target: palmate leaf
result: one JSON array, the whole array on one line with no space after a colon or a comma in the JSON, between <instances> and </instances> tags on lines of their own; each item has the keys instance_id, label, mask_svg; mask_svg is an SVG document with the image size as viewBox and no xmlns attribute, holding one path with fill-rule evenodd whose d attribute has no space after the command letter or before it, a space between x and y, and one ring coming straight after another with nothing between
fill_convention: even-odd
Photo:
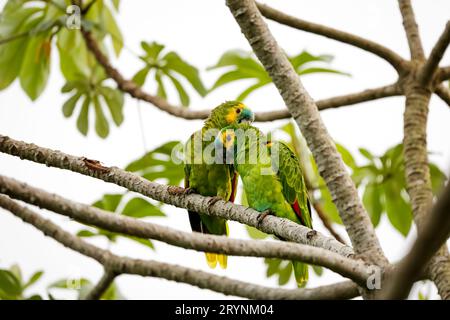
<instances>
[{"instance_id":1,"label":"palmate leaf","mask_svg":"<svg viewBox=\"0 0 450 320\"><path fill-rule=\"evenodd\" d=\"M141 42L141 46L144 52L140 59L145 63L144 67L134 74L132 80L138 85L143 87L149 75L153 75L156 83L157 91L157 95L166 99L168 98L165 80L168 79L178 93L180 103L184 106L188 106L190 102L190 98L186 89L181 80L188 82L197 93L201 96L205 96L207 92L199 75L198 69L193 66L184 60L175 52L171 51L163 54L165 46L156 42Z\"/></svg>"},{"instance_id":2,"label":"palmate leaf","mask_svg":"<svg viewBox=\"0 0 450 320\"><path fill-rule=\"evenodd\" d=\"M271 79L261 64L256 60L252 54L238 50L231 50L224 53L216 64L208 68L208 70L222 69L226 70L215 82L210 90L210 92L222 86L241 80L251 79L255 82L238 95L237 100L243 100L254 91L272 82ZM305 51L299 54L289 58L298 75L304 75L314 73L333 73L343 75L349 74L333 69L314 65L310 66L312 62L327 64L332 60L331 56L315 56Z\"/></svg>"}]
</instances>

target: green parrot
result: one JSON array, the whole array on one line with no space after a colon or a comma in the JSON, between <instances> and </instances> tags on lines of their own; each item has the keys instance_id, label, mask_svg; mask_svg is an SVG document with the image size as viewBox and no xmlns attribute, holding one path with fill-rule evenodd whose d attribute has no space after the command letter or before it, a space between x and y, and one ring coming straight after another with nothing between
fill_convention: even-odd
<instances>
[{"instance_id":1,"label":"green parrot","mask_svg":"<svg viewBox=\"0 0 450 320\"><path fill-rule=\"evenodd\" d=\"M185 168L185 188L190 192L194 192L206 196L217 197L224 200L233 202L235 198L238 178L238 176L231 164L227 164L220 161L216 161L216 155L211 152L207 154L204 152L211 151L211 146L214 147L214 140L219 130L227 126L247 122L251 122L255 119L253 112L243 104L237 101L228 101L221 104L212 110L210 115L206 120L202 129L192 134L185 147L186 155ZM192 231L217 235L228 235L228 226L226 220L222 218L210 216L189 211L189 219ZM222 268L226 268L227 264L227 256L213 253L205 253L208 265L212 268L215 268L218 261Z\"/></svg>"},{"instance_id":2,"label":"green parrot","mask_svg":"<svg viewBox=\"0 0 450 320\"><path fill-rule=\"evenodd\" d=\"M280 141L268 141L260 130L248 124L241 124L227 127L221 130L216 139L215 144L220 145L226 150L227 158L234 158L233 166L242 179L245 194L250 207L262 213L260 217L260 221L269 213L298 223L312 229L312 224L310 204L300 162L295 154L288 145ZM296 282L299 287L304 287L308 279L308 266L302 262L292 261Z\"/></svg>"}]
</instances>

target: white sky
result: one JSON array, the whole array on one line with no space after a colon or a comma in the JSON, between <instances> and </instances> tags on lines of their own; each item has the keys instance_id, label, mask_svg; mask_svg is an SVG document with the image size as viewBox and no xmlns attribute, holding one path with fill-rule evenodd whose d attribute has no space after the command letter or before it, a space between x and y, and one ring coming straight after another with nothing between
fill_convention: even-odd
<instances>
[{"instance_id":1,"label":"white sky","mask_svg":"<svg viewBox=\"0 0 450 320\"><path fill-rule=\"evenodd\" d=\"M142 65L130 52L140 52L140 40L159 41L202 70L202 77L210 87L219 73L203 71L206 67L214 64L224 51L235 48L250 50L247 43L223 1L198 0L132 1L122 1L118 19L127 45L116 64L126 77L131 77ZM11 137L69 153L100 160L108 165L123 166L142 155L144 151L136 101L127 96L125 110L125 121L119 129L113 127L107 140L100 140L92 131L86 139L76 129L75 118L65 119L60 109L67 96L59 92L64 82L59 72L56 52L54 50L51 75L46 92L33 104L21 90L18 81L0 94L0 132ZM395 82L396 75L392 68L382 60L366 52L331 40L292 29L270 22L270 27L282 47L291 55L306 49L315 54L334 54L333 68L351 73L352 77L328 75L312 75L302 79L313 98L320 99ZM31 292L45 292L46 284L64 277L81 275L96 282L103 270L99 264L65 248L6 212L0 210L0 267L7 267L18 262L26 276L39 269L45 270L45 276ZM266 3L298 17L354 33L379 42L406 57L409 53L396 1L378 0L300 1L266 1ZM350 149L356 155L357 147L364 147L378 154L402 140L403 98L390 98L321 113L332 137ZM80 175L43 166L0 154L0 174L16 178L41 188L84 203L91 203L106 192L118 192L120 188ZM209 270L201 253L177 248L156 242L157 253L124 240L111 247L115 252L132 257L146 258L169 262L270 286L277 286L276 278L266 279L262 259L230 257L227 270ZM225 298L220 294L164 280L124 275L116 281L126 297L132 299L206 299ZM189 134L201 126L201 121L186 121L172 117L145 103L140 103L143 116L145 143L149 150L169 140L185 140ZM431 159L447 172L450 165L450 109L435 95L431 101L428 131L429 150L433 152ZM428 54L450 16L450 0L420 1L413 2L425 50ZM403 256L415 237L412 231L406 240L384 220L376 231L388 258L395 261ZM278 109L284 106L274 87L268 87L250 96L245 103L256 111ZM192 93L192 108L211 108L225 100L235 98L242 89L242 84L236 84L216 91L203 99ZM166 206L168 218L150 220L182 230L190 231L188 220L183 210ZM341 277L328 271L320 278L312 276L309 287L336 282ZM79 229L79 225L50 213L42 212L68 230L74 232ZM236 223L231 223L231 236L246 239L244 227ZM279 126L284 121L259 125L264 131ZM442 65L450 65L450 52L446 53ZM316 218L315 228L326 233ZM94 243L105 246L104 241L94 239ZM296 287L292 281L287 287ZM1 7L6 0L0 0Z\"/></svg>"}]
</instances>

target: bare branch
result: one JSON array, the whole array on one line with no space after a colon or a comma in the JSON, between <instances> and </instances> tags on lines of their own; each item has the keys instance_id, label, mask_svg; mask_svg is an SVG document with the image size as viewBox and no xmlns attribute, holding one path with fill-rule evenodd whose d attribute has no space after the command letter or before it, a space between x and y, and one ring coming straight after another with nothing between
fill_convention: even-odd
<instances>
[{"instance_id":1,"label":"bare branch","mask_svg":"<svg viewBox=\"0 0 450 320\"><path fill-rule=\"evenodd\" d=\"M321 175L324 179L330 191L351 239L356 253L368 259L373 263L381 265L386 264L387 260L383 253L368 215L361 203L355 186L343 164L342 159L337 150L322 121L316 105L304 88L298 76L283 51L276 42L259 12L254 1L250 0L227 0L226 2L253 50L269 74L284 100L287 107L300 128L315 159Z\"/></svg>"},{"instance_id":2,"label":"bare branch","mask_svg":"<svg viewBox=\"0 0 450 320\"><path fill-rule=\"evenodd\" d=\"M408 40L408 44L410 49L411 58L414 60L424 60L425 57L419 33L418 26L416 22L412 6L410 0L399 0L399 5L400 9L403 19L403 24L406 35Z\"/></svg>"},{"instance_id":3,"label":"bare branch","mask_svg":"<svg viewBox=\"0 0 450 320\"><path fill-rule=\"evenodd\" d=\"M101 66L102 65L109 77L113 79L117 84L120 90L129 94L134 98L148 102L162 111L166 112L174 116L188 120L206 119L209 115L211 110L194 110L169 104L165 99L152 95L143 91L140 87L130 80L126 80L123 76L117 69L113 67L108 58L101 50L90 32L82 30L87 46ZM394 84L366 90L356 93L334 97L317 101L317 105L320 110L340 107L392 96L401 95L401 88L395 83ZM266 112L257 112L255 120L259 122L271 121L292 117L286 109Z\"/></svg>"},{"instance_id":4,"label":"bare branch","mask_svg":"<svg viewBox=\"0 0 450 320\"><path fill-rule=\"evenodd\" d=\"M345 282L313 289L298 289L290 290L266 287L212 274L205 272L176 265L149 260L143 260L121 257L92 245L65 231L49 220L43 218L31 210L19 204L5 196L0 195L0 207L6 209L24 221L34 226L46 235L51 237L65 246L84 255L92 258L119 275L123 273L162 278L173 281L187 283L202 288L220 292L226 295L231 295L255 299L339 299L352 298L358 295L357 286L351 282Z\"/></svg>"},{"instance_id":5,"label":"bare branch","mask_svg":"<svg viewBox=\"0 0 450 320\"><path fill-rule=\"evenodd\" d=\"M392 276L390 282L385 290L385 298L390 299L402 299L406 298L415 279L420 276L426 265L435 253L443 246L450 235L450 183L446 188L430 214L428 215L428 219L426 224L423 228L419 230L418 237L408 255L402 261ZM450 273L447 274L448 285L447 289L449 290L447 296L442 296L443 299L450 298Z\"/></svg>"},{"instance_id":6,"label":"bare branch","mask_svg":"<svg viewBox=\"0 0 450 320\"><path fill-rule=\"evenodd\" d=\"M439 64L450 42L450 20L446 25L445 29L436 43L431 52L429 57L425 63L420 70L418 76L419 81L421 85L426 86L430 84L435 74Z\"/></svg>"},{"instance_id":7,"label":"bare branch","mask_svg":"<svg viewBox=\"0 0 450 320\"><path fill-rule=\"evenodd\" d=\"M450 80L450 66L446 66L448 67L443 67L439 69L438 76L438 81L443 82L441 81Z\"/></svg>"},{"instance_id":8,"label":"bare branch","mask_svg":"<svg viewBox=\"0 0 450 320\"><path fill-rule=\"evenodd\" d=\"M315 23L307 21L294 17L270 7L268 5L257 3L257 6L262 15L269 19L273 20L280 23L297 29L316 34L348 44L372 53L387 61L398 71L402 70L405 60L395 52L390 49L375 42L353 34Z\"/></svg>"},{"instance_id":9,"label":"bare branch","mask_svg":"<svg viewBox=\"0 0 450 320\"><path fill-rule=\"evenodd\" d=\"M72 201L59 196L0 175L0 192L14 198L69 217L84 224L93 225L103 229L141 238L149 238L165 242L179 247L201 251L240 256L247 256L273 258L302 261L311 264L323 266L352 279L364 286L368 275L368 266L361 261L350 259L333 252L324 249L293 243L288 243L277 241L272 242L252 240L237 240L221 236L190 233L151 223L141 221L124 216L113 215L109 212L83 204Z\"/></svg>"},{"instance_id":10,"label":"bare branch","mask_svg":"<svg viewBox=\"0 0 450 320\"><path fill-rule=\"evenodd\" d=\"M216 216L240 222L257 228L264 232L276 235L291 241L322 248L339 254L346 257L353 256L352 248L344 245L332 238L326 237L319 233L289 220L268 215L261 223L258 219L260 213L252 209L220 200L211 203L211 197L206 197L196 194L186 194L183 188L163 185L147 180L135 174L124 171L116 167L105 167L97 161L65 154L61 152L14 140L8 137L0 135L0 152L12 155L49 166L68 170L92 177L121 186L131 191L137 192L143 195L162 202L203 214Z\"/></svg>"},{"instance_id":11,"label":"bare branch","mask_svg":"<svg viewBox=\"0 0 450 320\"><path fill-rule=\"evenodd\" d=\"M91 291L86 295L85 300L99 300L102 296L108 289L116 277L117 276L115 272L111 270L107 269L106 268L103 275L95 287L91 289Z\"/></svg>"},{"instance_id":12,"label":"bare branch","mask_svg":"<svg viewBox=\"0 0 450 320\"><path fill-rule=\"evenodd\" d=\"M445 102L446 102L449 107L450 107L450 89L447 87L441 84L442 85L438 85L435 89L435 93Z\"/></svg>"}]
</instances>

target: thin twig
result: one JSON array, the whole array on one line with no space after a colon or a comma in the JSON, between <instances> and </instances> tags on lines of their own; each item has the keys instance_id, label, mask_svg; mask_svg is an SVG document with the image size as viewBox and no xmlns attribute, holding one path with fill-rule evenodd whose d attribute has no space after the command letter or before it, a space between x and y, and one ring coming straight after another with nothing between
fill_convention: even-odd
<instances>
[{"instance_id":1,"label":"thin twig","mask_svg":"<svg viewBox=\"0 0 450 320\"><path fill-rule=\"evenodd\" d=\"M446 102L449 107L450 107L450 89L442 84L439 84L435 89L435 93L445 102Z\"/></svg>"},{"instance_id":2,"label":"thin twig","mask_svg":"<svg viewBox=\"0 0 450 320\"><path fill-rule=\"evenodd\" d=\"M327 215L323 210L322 206L316 201L313 201L313 206L324 226L330 233L333 236L340 242L346 245L346 243L344 240L334 228L331 221L330 220Z\"/></svg>"},{"instance_id":3,"label":"thin twig","mask_svg":"<svg viewBox=\"0 0 450 320\"><path fill-rule=\"evenodd\" d=\"M411 58L414 60L424 60L425 57L419 33L418 26L416 22L412 6L410 0L399 0L399 7L402 15L404 28L407 38L410 51Z\"/></svg>"},{"instance_id":4,"label":"thin twig","mask_svg":"<svg viewBox=\"0 0 450 320\"><path fill-rule=\"evenodd\" d=\"M86 296L83 300L97 300L101 299L102 295L106 292L113 282L117 275L113 270L110 270L105 268L104 274L103 275L97 284L91 290Z\"/></svg>"},{"instance_id":5,"label":"thin twig","mask_svg":"<svg viewBox=\"0 0 450 320\"><path fill-rule=\"evenodd\" d=\"M297 18L289 15L264 4L257 3L257 6L260 12L267 18L288 26L304 31L316 34L348 44L372 53L382 58L392 65L399 72L403 67L405 60L395 52L388 48L383 46L380 44L356 35L329 27Z\"/></svg>"}]
</instances>

